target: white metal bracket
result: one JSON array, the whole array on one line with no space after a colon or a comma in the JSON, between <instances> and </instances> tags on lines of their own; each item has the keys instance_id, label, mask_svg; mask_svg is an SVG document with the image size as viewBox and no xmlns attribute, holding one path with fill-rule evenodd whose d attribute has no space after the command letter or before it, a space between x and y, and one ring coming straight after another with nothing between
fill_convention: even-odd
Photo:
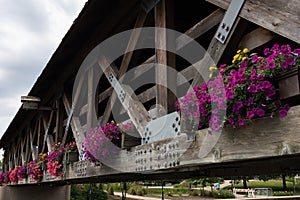
<instances>
[{"instance_id":1,"label":"white metal bracket","mask_svg":"<svg viewBox=\"0 0 300 200\"><path fill-rule=\"evenodd\" d=\"M126 93L123 88L120 84L118 80L116 79L115 75L111 72L110 71L108 79L110 83L115 90L115 91L118 96L119 100L123 103L125 99Z\"/></svg>"},{"instance_id":2,"label":"white metal bracket","mask_svg":"<svg viewBox=\"0 0 300 200\"><path fill-rule=\"evenodd\" d=\"M221 42L223 44L224 44L229 34L236 19L244 3L244 0L231 0L231 2L221 23L220 24L216 33L215 38Z\"/></svg>"},{"instance_id":3,"label":"white metal bracket","mask_svg":"<svg viewBox=\"0 0 300 200\"><path fill-rule=\"evenodd\" d=\"M172 138L176 136L180 135L180 117L178 113L174 112L156 119L149 122L146 127L143 135L141 143L144 144L150 143L154 141L157 141L168 138Z\"/></svg>"}]
</instances>

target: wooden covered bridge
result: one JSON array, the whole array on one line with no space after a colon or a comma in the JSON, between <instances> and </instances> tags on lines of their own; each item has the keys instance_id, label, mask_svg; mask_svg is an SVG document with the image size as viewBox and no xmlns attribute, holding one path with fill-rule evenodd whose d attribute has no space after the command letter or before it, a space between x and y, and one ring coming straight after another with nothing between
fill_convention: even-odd
<instances>
[{"instance_id":1,"label":"wooden covered bridge","mask_svg":"<svg viewBox=\"0 0 300 200\"><path fill-rule=\"evenodd\" d=\"M59 142L63 144L75 140L80 154L80 160L72 163L64 161L63 175L54 177L45 171L40 184L65 184L85 182L110 182L214 176L237 176L244 175L296 173L300 171L300 143L299 130L300 110L297 93L293 95L289 100L293 106L286 117L265 118L253 120L250 125L238 128L225 127L216 137L208 129L186 132L180 120L180 115L175 111L175 101L187 93L189 87L198 85L207 79L200 76L207 75L211 63L218 65L231 62L238 49L248 48L251 52L257 52L263 55L263 50L275 44L288 44L295 48L300 45L300 4L298 0L197 0L191 1L169 0L114 0L110 1L98 0L89 0L53 55L27 96L23 98L23 105L19 110L0 141L0 147L4 149L3 171L8 171L37 158L40 153L50 152L53 145ZM130 121L135 128L132 134L122 133L119 139L119 146L109 162L96 165L82 158L82 144L86 139L90 128L106 124L112 120L120 124ZM192 47L195 42L206 50L206 55L199 52L189 52L193 56L190 60L182 55ZM120 32L123 38L116 38L118 46L110 47L106 41ZM145 36L142 27L156 27L151 35ZM18 185L37 184L34 180L23 180ZM87 65L91 65L86 71L79 71ZM299 83L290 86L299 90ZM107 50L107 55L101 54L103 49ZM126 30L132 30L126 35L122 35ZM157 131L157 135L151 135L151 131ZM99 45L106 43L101 51Z\"/></svg>"}]
</instances>

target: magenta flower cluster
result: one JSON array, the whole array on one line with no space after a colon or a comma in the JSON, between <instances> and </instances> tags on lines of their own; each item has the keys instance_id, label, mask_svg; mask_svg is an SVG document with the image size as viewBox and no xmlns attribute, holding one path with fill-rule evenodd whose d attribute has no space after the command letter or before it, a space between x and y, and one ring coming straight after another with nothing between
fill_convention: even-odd
<instances>
[{"instance_id":1,"label":"magenta flower cluster","mask_svg":"<svg viewBox=\"0 0 300 200\"><path fill-rule=\"evenodd\" d=\"M182 120L199 119L199 128L204 128L209 126L216 131L222 127L223 123L231 125L232 127L243 126L248 122L254 118L269 117L273 118L276 114L282 117L286 116L290 107L288 104L283 104L280 100L276 86L276 78L281 72L289 70L294 67L299 66L300 61L299 57L300 49L293 49L287 45L282 45L274 44L272 48L266 48L263 53L263 57L256 54L248 55L248 49L239 50L234 57L231 65L222 64L219 68L213 67L210 68L212 78L208 83L204 83L201 87L197 86L190 92L176 103L176 107L181 112ZM218 113L222 112L226 109L226 116L224 120Z\"/></svg>"},{"instance_id":2,"label":"magenta flower cluster","mask_svg":"<svg viewBox=\"0 0 300 200\"><path fill-rule=\"evenodd\" d=\"M25 164L21 165L23 166L18 167L17 176L19 180L27 178L27 165Z\"/></svg>"},{"instance_id":3,"label":"magenta flower cluster","mask_svg":"<svg viewBox=\"0 0 300 200\"><path fill-rule=\"evenodd\" d=\"M112 122L98 128L92 129L91 129L86 137L86 138L82 145L83 148L84 158L92 162L96 162L100 160L105 160L109 158L114 152L115 148L113 146L112 142L117 142L120 138L121 130L119 126L113 120Z\"/></svg>"},{"instance_id":4,"label":"magenta flower cluster","mask_svg":"<svg viewBox=\"0 0 300 200\"><path fill-rule=\"evenodd\" d=\"M52 175L53 176L60 176L62 173L63 167L62 163L64 154L66 149L60 143L54 145L51 152L49 152L47 159L47 169L48 173Z\"/></svg>"}]
</instances>

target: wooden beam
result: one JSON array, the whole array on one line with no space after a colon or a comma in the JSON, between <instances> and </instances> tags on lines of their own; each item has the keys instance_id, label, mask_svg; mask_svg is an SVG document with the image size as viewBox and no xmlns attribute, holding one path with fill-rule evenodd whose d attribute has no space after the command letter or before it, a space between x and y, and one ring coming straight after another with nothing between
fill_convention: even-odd
<instances>
[{"instance_id":1,"label":"wooden beam","mask_svg":"<svg viewBox=\"0 0 300 200\"><path fill-rule=\"evenodd\" d=\"M74 117L72 117L70 121L70 125L73 133L73 135L77 144L77 147L80 153L82 150L82 144L85 139L85 136L83 131L81 127L80 121ZM63 102L66 112L68 116L72 113L71 112L70 102L69 102L67 97L66 94L63 94ZM67 134L67 132L65 132L62 142L64 144L66 140Z\"/></svg>"},{"instance_id":2,"label":"wooden beam","mask_svg":"<svg viewBox=\"0 0 300 200\"><path fill-rule=\"evenodd\" d=\"M25 158L25 162L28 163L30 156L30 152L33 152L31 151L30 150L30 135L32 135L32 131L33 130L29 129L25 137L26 139L26 143Z\"/></svg>"},{"instance_id":3,"label":"wooden beam","mask_svg":"<svg viewBox=\"0 0 300 200\"><path fill-rule=\"evenodd\" d=\"M225 43L224 44L220 43L214 36L203 58L198 62L194 64L195 68L200 71L201 77L197 72L191 86L194 87L198 85L201 85L204 81L202 76L209 77L209 68L211 65L218 64L219 61L228 44L229 44L232 36L240 20L239 16L235 22L229 35Z\"/></svg>"},{"instance_id":4,"label":"wooden beam","mask_svg":"<svg viewBox=\"0 0 300 200\"><path fill-rule=\"evenodd\" d=\"M114 104L117 98L117 96L114 90L112 90L111 96L109 98L104 112L101 119L100 123L101 125L105 125L108 121L110 117L112 109L112 107ZM117 78L118 71L116 65L112 62L110 62L110 69L107 70L111 70L115 75ZM104 63L108 63L107 58L101 58L104 59L105 59ZM104 74L107 75L105 71L107 69L102 68ZM102 62L101 60L99 61Z\"/></svg>"},{"instance_id":5,"label":"wooden beam","mask_svg":"<svg viewBox=\"0 0 300 200\"><path fill-rule=\"evenodd\" d=\"M159 107L157 110L157 117L163 116L167 114L168 110L168 106L167 85L168 84L167 79L167 51L166 53L167 46L166 29L165 31L166 25L166 9L165 0L161 0L155 7L155 27L157 27L155 31L155 38L156 58L156 62L158 65L156 68L156 84L157 90L156 99L156 103Z\"/></svg>"},{"instance_id":6,"label":"wooden beam","mask_svg":"<svg viewBox=\"0 0 300 200\"><path fill-rule=\"evenodd\" d=\"M220 23L224 15L224 11L221 9L217 9L217 10L199 22L184 33L186 35L190 37L192 38L190 39L195 39L199 37L215 26L219 23ZM135 79L149 70L149 68L146 68L142 65L146 64L155 62L155 56L152 56L146 60L141 66L136 67L134 70L134 75L133 79ZM176 51L180 50L182 48L191 42L191 40L186 40L188 39L184 36L179 36L176 40Z\"/></svg>"},{"instance_id":7,"label":"wooden beam","mask_svg":"<svg viewBox=\"0 0 300 200\"><path fill-rule=\"evenodd\" d=\"M87 104L88 106L87 113L86 118L87 116L87 126L88 130L92 128L95 128L96 124L93 124L93 114L95 110L95 96L94 79L94 69L92 68L90 68L88 72L88 86L87 90L88 90Z\"/></svg>"},{"instance_id":8,"label":"wooden beam","mask_svg":"<svg viewBox=\"0 0 300 200\"><path fill-rule=\"evenodd\" d=\"M37 156L38 153L33 145L34 141L34 133L33 135L31 130L30 133L30 146L32 157L33 160L37 159L38 155Z\"/></svg>"},{"instance_id":9,"label":"wooden beam","mask_svg":"<svg viewBox=\"0 0 300 200\"><path fill-rule=\"evenodd\" d=\"M71 103L69 103L69 101L66 95L65 93L63 96L63 102L68 118L67 117L67 122L65 128L63 137L62 142L63 146L65 144L67 137L67 135L70 125L73 132L76 142L81 142L76 144L81 144L84 140L85 137L81 134L84 134L80 128L81 126L79 122L79 124L75 123L72 119L73 118L74 106L71 107ZM73 95L73 100L72 105L76 105L77 102L80 95L82 91L81 90L84 83L84 77L86 76L81 76L78 83L75 93L74 97ZM81 146L80 149L81 151ZM75 135L76 133L76 137Z\"/></svg>"},{"instance_id":10,"label":"wooden beam","mask_svg":"<svg viewBox=\"0 0 300 200\"><path fill-rule=\"evenodd\" d=\"M150 122L150 116L149 116L147 111L142 104L135 95L133 91L127 86L123 85L121 86L125 93L125 97L123 102L122 103L123 106L127 112L131 120L136 128L140 134L144 134L144 130L149 120ZM114 74L114 72L106 58L102 56L98 62L99 65L103 71L106 77L109 78L110 73Z\"/></svg>"},{"instance_id":11,"label":"wooden beam","mask_svg":"<svg viewBox=\"0 0 300 200\"><path fill-rule=\"evenodd\" d=\"M222 9L218 9L212 13L208 16L196 24L188 30L185 33L185 34L193 39L195 39L199 37L214 27L222 21L224 15L224 11ZM176 41L176 49L179 50L190 42L184 35L180 36L179 36Z\"/></svg>"},{"instance_id":12,"label":"wooden beam","mask_svg":"<svg viewBox=\"0 0 300 200\"><path fill-rule=\"evenodd\" d=\"M125 53L119 70L116 75L120 78L121 77L125 74L129 66L133 53L133 51L138 41L141 31L140 29L135 29L137 28L141 28L144 24L146 18L146 14L144 10L142 9L141 9L138 15L137 19L135 23L133 32L131 34L126 50L127 53ZM116 93L113 91L108 101L108 103L105 110L100 123L103 125L107 123L111 114L112 104L113 106L117 98L116 97Z\"/></svg>"},{"instance_id":13,"label":"wooden beam","mask_svg":"<svg viewBox=\"0 0 300 200\"><path fill-rule=\"evenodd\" d=\"M53 109L50 114L50 117L47 125L47 122L45 114L43 118L43 120L42 118L45 133L44 134L44 139L43 143L42 152L44 152L45 148L45 144L47 144L48 151L50 152L52 147L54 143L53 138L53 136L49 134L50 128L54 114L54 113Z\"/></svg>"},{"instance_id":14,"label":"wooden beam","mask_svg":"<svg viewBox=\"0 0 300 200\"><path fill-rule=\"evenodd\" d=\"M252 0L250 1L246 0L244 6L239 15L243 18L252 22L262 27L285 37L298 43L300 43L300 28L299 19L294 16L299 16L300 5L298 0L291 0L287 1L277 0L267 0L263 1L259 0ZM228 9L231 0L207 0L207 1L216 5L224 9Z\"/></svg>"},{"instance_id":15,"label":"wooden beam","mask_svg":"<svg viewBox=\"0 0 300 200\"><path fill-rule=\"evenodd\" d=\"M110 87L108 88L100 94L99 94L98 98L98 102L99 104L104 100L110 96L113 90L113 89L114 88Z\"/></svg>"},{"instance_id":16,"label":"wooden beam","mask_svg":"<svg viewBox=\"0 0 300 200\"><path fill-rule=\"evenodd\" d=\"M167 111L168 113L172 112L176 110L175 105L177 93L176 78L177 74L176 67L176 36L174 32L169 32L166 38L167 46L168 51L166 52L167 54L167 67L168 65L167 74ZM174 30L175 28L175 9L174 0L165 0L166 12L166 28Z\"/></svg>"},{"instance_id":17,"label":"wooden beam","mask_svg":"<svg viewBox=\"0 0 300 200\"><path fill-rule=\"evenodd\" d=\"M131 60L133 54L133 50L134 50L139 38L141 31L141 29L137 29L143 27L146 18L146 14L144 10L142 9L141 9L134 26L134 29L130 37L126 50L127 53L125 54L124 55L119 72L118 73L118 77L120 77L125 74L127 70Z\"/></svg>"},{"instance_id":18,"label":"wooden beam","mask_svg":"<svg viewBox=\"0 0 300 200\"><path fill-rule=\"evenodd\" d=\"M256 29L245 35L242 39L238 46L238 49L249 48L247 49L252 50L270 41L274 38L272 32L264 28L260 27Z\"/></svg>"},{"instance_id":19,"label":"wooden beam","mask_svg":"<svg viewBox=\"0 0 300 200\"><path fill-rule=\"evenodd\" d=\"M55 143L58 143L56 142L61 141L63 133L63 127L62 123L63 115L63 110L61 108L61 98L58 98L55 103L56 105L56 120L55 125L56 123L55 128Z\"/></svg>"}]
</instances>

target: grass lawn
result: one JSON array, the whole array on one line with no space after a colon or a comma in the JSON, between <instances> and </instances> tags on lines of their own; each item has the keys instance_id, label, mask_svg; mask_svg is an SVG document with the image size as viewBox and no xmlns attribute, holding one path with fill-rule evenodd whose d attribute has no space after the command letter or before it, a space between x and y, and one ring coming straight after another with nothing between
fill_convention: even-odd
<instances>
[{"instance_id":1,"label":"grass lawn","mask_svg":"<svg viewBox=\"0 0 300 200\"><path fill-rule=\"evenodd\" d=\"M247 182L248 188L272 188L273 191L282 191L282 180L280 179L278 180L273 180L265 181L254 180L256 181L251 181ZM289 191L293 191L293 183L288 181L286 183ZM297 194L300 194L300 183L296 184L296 190ZM234 187L236 188L243 188L243 186L242 182L238 184L235 184Z\"/></svg>"}]
</instances>

